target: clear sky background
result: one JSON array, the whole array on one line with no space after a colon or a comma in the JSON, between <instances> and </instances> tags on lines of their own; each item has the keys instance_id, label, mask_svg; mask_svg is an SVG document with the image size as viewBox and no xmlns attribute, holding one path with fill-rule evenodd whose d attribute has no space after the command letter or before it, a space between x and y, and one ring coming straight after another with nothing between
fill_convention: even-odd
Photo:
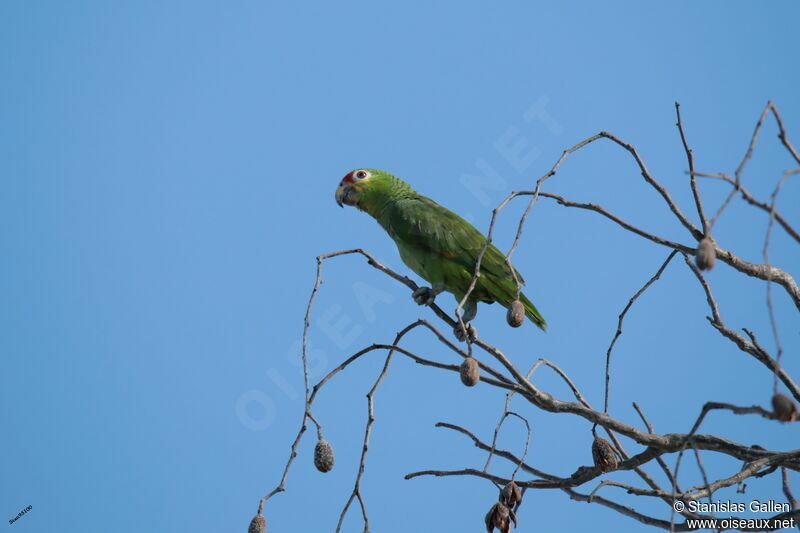
<instances>
[{"instance_id":1,"label":"clear sky background","mask_svg":"<svg viewBox=\"0 0 800 533\"><path fill-rule=\"evenodd\" d=\"M0 517L13 532L245 531L260 497L277 485L304 408L299 343L317 253L362 246L396 270L407 274L391 241L369 216L334 205L334 189L345 172L361 166L387 169L486 230L492 208L512 190L530 188L568 146L603 129L631 143L694 221L685 158L675 126L673 102L679 99L698 170L734 172L767 99L776 101L795 145L800 145L797 2L612 3L448 2L402 7L369 3L6 1L0 7ZM515 260L551 329L545 335L530 326L510 331L499 306L481 306L476 323L481 336L499 345L522 370L542 356L561 364L595 407L602 407L603 362L620 310L669 252L622 231L600 217L543 201L535 206ZM466 390L455 376L396 359L376 399L376 420L363 486L373 532L479 531L497 492L489 482L468 478L402 480L404 474L419 469L482 467L485 456L462 437L433 426L438 420L462 424L489 440L505 398L487 385ZM613 360L611 415L639 426L631 401L638 401L659 432L687 432L705 400L769 405L772 376L708 326L703 292L682 261L675 261L630 312ZM265 509L270 531L332 531L355 478L366 415L365 396L384 359L376 352L337 377L320 395L315 411L336 451L336 469L324 476L312 468L313 432L306 434L286 487ZM396 331L429 311L415 306L407 289L350 256L328 263L311 326L313 380L368 343L391 341ZM575 154L546 188L576 200L597 202L650 230L691 245L691 238L642 180L631 158L607 142ZM520 514L521 531L642 531L645 527L600 506L572 502L559 491L529 492ZM532 423L531 463L564 476L591 462L589 425L573 417L547 414L516 402ZM772 351L763 282L746 278L721 264L708 277L731 328L750 327ZM737 441L785 450L798 446L798 427L719 413L703 427ZM719 243L758 262L768 217L737 200L714 231ZM743 180L754 194L766 200L781 172L792 165L769 120ZM781 290L774 291L789 371L800 376L798 314ZM771 259L796 275L800 264L797 245L776 229ZM426 357L456 364L457 358L421 332L410 335L407 345ZM789 220L800 224L800 184L788 182L778 206ZM745 497L783 499L775 477L749 481ZM497 228L500 247L509 247L523 201L505 211ZM728 189L722 183L702 181L707 210L715 209ZM524 435L512 420L499 441L504 448L520 451ZM535 383L561 398L570 397L564 385L542 371ZM736 473L738 462L707 459L706 467L719 477ZM502 146L525 141L528 159L512 165ZM644 511L668 518L664 503L632 501ZM343 529L361 532L360 512L353 508ZM684 486L699 482L696 466L688 461ZM632 503L622 491L607 487L603 495ZM12 526L6 522L30 504L33 510ZM507 476L512 468L496 461L494 471ZM470 186L489 167L496 175ZM450 311L454 300L445 294L438 302ZM636 481L625 472L610 478Z\"/></svg>"}]
</instances>

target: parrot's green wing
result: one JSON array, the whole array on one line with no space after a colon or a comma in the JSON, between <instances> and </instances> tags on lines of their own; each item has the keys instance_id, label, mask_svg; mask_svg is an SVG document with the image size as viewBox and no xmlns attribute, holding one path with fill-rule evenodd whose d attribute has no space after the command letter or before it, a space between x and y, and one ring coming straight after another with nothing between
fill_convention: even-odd
<instances>
[{"instance_id":1,"label":"parrot's green wing","mask_svg":"<svg viewBox=\"0 0 800 533\"><path fill-rule=\"evenodd\" d=\"M421 196L414 199L404 199L396 202L390 212L390 223L394 234L406 245L410 245L439 256L457 264L473 273L478 254L485 245L486 239L476 228L456 214L427 198ZM481 270L489 274L501 277L512 277L503 255L494 245L489 245L481 261Z\"/></svg>"},{"instance_id":2,"label":"parrot's green wing","mask_svg":"<svg viewBox=\"0 0 800 533\"><path fill-rule=\"evenodd\" d=\"M420 275L432 283L439 282L459 299L465 294L471 282L478 255L486 243L486 238L468 222L449 210L426 197L415 195L415 197L398 199L388 206L382 218L386 228L397 243L404 260ZM476 300L487 302L497 302L507 307L516 299L517 289L512 273L505 260L505 256L491 243L487 248L481 261L481 275L472 296ZM537 325L544 330L545 322L536 308L524 295L519 295L528 316ZM517 271L518 280L524 285L524 281Z\"/></svg>"}]
</instances>

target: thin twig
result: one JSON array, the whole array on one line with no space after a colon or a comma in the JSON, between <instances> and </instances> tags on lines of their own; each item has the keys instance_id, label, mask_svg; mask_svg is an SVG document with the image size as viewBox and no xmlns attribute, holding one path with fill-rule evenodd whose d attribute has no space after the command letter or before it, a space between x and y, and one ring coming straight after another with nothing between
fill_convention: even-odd
<instances>
[{"instance_id":1,"label":"thin twig","mask_svg":"<svg viewBox=\"0 0 800 533\"><path fill-rule=\"evenodd\" d=\"M712 313L712 317L706 317L710 324L724 336L736 344L740 350L751 355L780 379L796 399L800 400L800 389L789 374L777 364L775 360L757 342L754 335L747 330L743 330L750 337L749 341L726 326L721 318L719 310L708 283L703 275L692 261L684 253L684 260L700 283L704 290L709 307Z\"/></svg>"},{"instance_id":2,"label":"thin twig","mask_svg":"<svg viewBox=\"0 0 800 533\"><path fill-rule=\"evenodd\" d=\"M770 265L769 252L770 239L775 219L775 208L778 195L785 181L791 176L800 173L800 170L790 170L783 173L770 197L770 215L763 246L762 253L764 264ZM776 351L775 362L776 366L780 368L780 360L783 353L783 349L780 337L771 294L772 279L768 279L766 285L766 303L772 332L775 344ZM778 393L778 376L775 372L773 382L774 395Z\"/></svg>"},{"instance_id":3,"label":"thin twig","mask_svg":"<svg viewBox=\"0 0 800 533\"><path fill-rule=\"evenodd\" d=\"M742 185L736 183L734 179L723 173L716 173L716 174L700 172L695 172L695 176L705 178L716 179L727 183L733 187L729 197L735 196L736 191L740 193L742 199L748 204L756 207L769 214L772 212L769 204L757 199ZM781 213L775 210L774 215L775 219L787 233L791 237L800 244L800 234L787 221ZM709 224L713 227L714 220Z\"/></svg>"},{"instance_id":4,"label":"thin twig","mask_svg":"<svg viewBox=\"0 0 800 533\"><path fill-rule=\"evenodd\" d=\"M359 466L353 490L351 495L341 512L335 533L339 533L345 517L351 503L357 497L362 510L362 514L364 522L364 532L369 533L369 522L363 497L360 491L360 484L366 465L366 459L369 447L369 442L373 425L375 421L374 406L374 396L377 390L386 377L393 356L395 352L395 348L391 348L387 356L384 365L378 377L372 387L367 394L368 414ZM397 346L404 335L414 327L413 324L397 334L392 346Z\"/></svg>"},{"instance_id":5,"label":"thin twig","mask_svg":"<svg viewBox=\"0 0 800 533\"><path fill-rule=\"evenodd\" d=\"M682 123L680 111L680 104L675 101L675 107L677 118L677 125L682 143L686 154L689 170L691 188L696 207L703 231L704 236L708 235L710 229L704 212L702 203L698 189L694 172L694 159L692 150L689 147L685 135Z\"/></svg>"},{"instance_id":6,"label":"thin twig","mask_svg":"<svg viewBox=\"0 0 800 533\"><path fill-rule=\"evenodd\" d=\"M678 492L682 492L670 468L664 460L662 456L658 455L655 459L664 472L671 484L675 485ZM649 433L655 433L652 425L646 417L637 403L633 402L632 404L634 408L639 415L646 427Z\"/></svg>"},{"instance_id":7,"label":"thin twig","mask_svg":"<svg viewBox=\"0 0 800 533\"><path fill-rule=\"evenodd\" d=\"M707 491L707 497L710 505L712 502L712 495L713 493L711 489L706 471L701 458L700 451L695 447L697 446L692 445L696 460L699 471L700 470L704 485Z\"/></svg>"},{"instance_id":8,"label":"thin twig","mask_svg":"<svg viewBox=\"0 0 800 533\"><path fill-rule=\"evenodd\" d=\"M605 372L604 412L608 414L609 400L610 362L613 349L618 339L622 333L622 326L625 316L636 300L653 284L659 279L666 268L673 258L679 251L673 250L662 264L654 275L632 296L618 317L617 329L607 351L606 357Z\"/></svg>"}]
</instances>

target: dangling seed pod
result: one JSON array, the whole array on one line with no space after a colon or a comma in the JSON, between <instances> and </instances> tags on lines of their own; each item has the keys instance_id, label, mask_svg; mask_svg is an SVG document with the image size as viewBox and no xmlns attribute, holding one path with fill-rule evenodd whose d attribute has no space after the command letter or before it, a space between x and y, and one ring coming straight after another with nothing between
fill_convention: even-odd
<instances>
[{"instance_id":1,"label":"dangling seed pod","mask_svg":"<svg viewBox=\"0 0 800 533\"><path fill-rule=\"evenodd\" d=\"M778 393L773 396L772 400L773 412L776 419L782 422L793 422L798 420L798 411L797 407L789 397L783 394Z\"/></svg>"},{"instance_id":2,"label":"dangling seed pod","mask_svg":"<svg viewBox=\"0 0 800 533\"><path fill-rule=\"evenodd\" d=\"M334 455L332 447L321 435L315 447L314 454L314 465L320 472L325 473L331 471L334 465Z\"/></svg>"},{"instance_id":3,"label":"dangling seed pod","mask_svg":"<svg viewBox=\"0 0 800 533\"><path fill-rule=\"evenodd\" d=\"M592 455L595 466L605 473L613 470L617 468L617 458L614 450L612 446L607 440L595 435L592 447Z\"/></svg>"},{"instance_id":4,"label":"dangling seed pod","mask_svg":"<svg viewBox=\"0 0 800 533\"><path fill-rule=\"evenodd\" d=\"M695 260L697 267L701 270L711 270L714 266L716 258L715 247L710 237L706 236L700 242L696 251Z\"/></svg>"},{"instance_id":5,"label":"dangling seed pod","mask_svg":"<svg viewBox=\"0 0 800 533\"><path fill-rule=\"evenodd\" d=\"M520 327L524 323L525 315L525 310L524 306L521 301L517 299L511 303L512 304L508 307L507 316L507 322L511 327L516 328Z\"/></svg>"},{"instance_id":6,"label":"dangling seed pod","mask_svg":"<svg viewBox=\"0 0 800 533\"><path fill-rule=\"evenodd\" d=\"M500 502L504 503L506 506L515 511L517 510L521 502L522 497L522 493L518 485L514 481L510 481L507 485L504 486L500 493Z\"/></svg>"},{"instance_id":7,"label":"dangling seed pod","mask_svg":"<svg viewBox=\"0 0 800 533\"><path fill-rule=\"evenodd\" d=\"M480 378L479 367L477 361L471 357L466 357L460 366L460 377L463 384L469 387L475 386L478 382Z\"/></svg>"},{"instance_id":8,"label":"dangling seed pod","mask_svg":"<svg viewBox=\"0 0 800 533\"><path fill-rule=\"evenodd\" d=\"M263 499L259 504L257 515L253 517L249 525L248 533L266 533L266 522L264 516L262 515L263 503Z\"/></svg>"},{"instance_id":9,"label":"dangling seed pod","mask_svg":"<svg viewBox=\"0 0 800 533\"><path fill-rule=\"evenodd\" d=\"M251 521L248 529L248 533L266 533L266 523L264 517L261 515L256 515Z\"/></svg>"},{"instance_id":10,"label":"dangling seed pod","mask_svg":"<svg viewBox=\"0 0 800 533\"><path fill-rule=\"evenodd\" d=\"M515 527L517 527L517 521L515 513L511 510L502 502L496 502L490 509L485 518L485 523L488 533L491 533L495 528L502 533L507 533L510 531L512 521Z\"/></svg>"}]
</instances>

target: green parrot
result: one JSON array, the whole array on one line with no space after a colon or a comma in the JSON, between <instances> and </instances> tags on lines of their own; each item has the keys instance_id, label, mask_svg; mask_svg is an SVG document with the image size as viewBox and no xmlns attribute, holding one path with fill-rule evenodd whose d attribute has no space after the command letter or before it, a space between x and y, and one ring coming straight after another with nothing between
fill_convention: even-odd
<instances>
[{"instance_id":1,"label":"green parrot","mask_svg":"<svg viewBox=\"0 0 800 533\"><path fill-rule=\"evenodd\" d=\"M432 287L421 287L414 292L413 299L420 305L431 305L438 294L444 291L451 292L459 303L469 289L478 255L486 243L486 238L468 222L432 200L417 193L405 182L386 172L373 169L358 169L347 174L341 181L335 193L336 202L342 207L346 205L354 206L374 217L395 242L403 261L411 270L430 283ZM507 308L517 299L517 287L504 255L491 243L486 250L481 262L479 278L463 309L462 318L466 325L476 317L478 302L492 303L497 302ZM519 298L529 319L542 330L546 330L546 322L534 305L525 295L520 294ZM524 283L522 277L517 273L520 283Z\"/></svg>"}]
</instances>

